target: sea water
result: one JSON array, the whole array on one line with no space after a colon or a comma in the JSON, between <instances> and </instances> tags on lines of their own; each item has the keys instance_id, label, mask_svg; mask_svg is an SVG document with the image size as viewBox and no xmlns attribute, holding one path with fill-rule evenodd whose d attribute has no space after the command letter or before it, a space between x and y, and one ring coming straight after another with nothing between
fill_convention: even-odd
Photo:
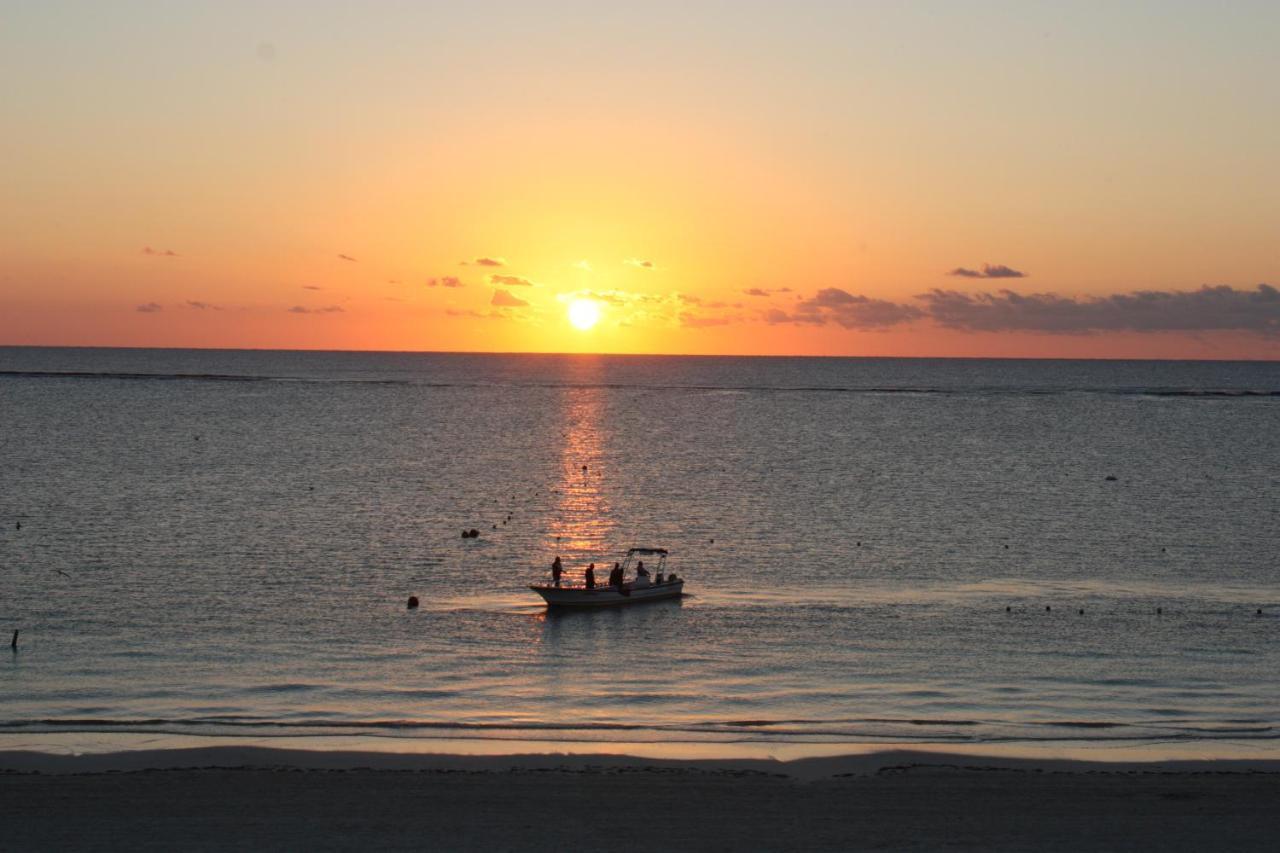
<instances>
[{"instance_id":1,"label":"sea water","mask_svg":"<svg viewBox=\"0 0 1280 853\"><path fill-rule=\"evenodd\" d=\"M546 356L0 348L0 631L20 630L17 651L0 656L0 733L120 732L225 736L352 736L805 743L1220 743L1270 749L1280 731L1280 364L1228 363ZM548 613L527 584L542 581L559 555L572 582L593 561L601 578L629 546L665 547L688 592L684 600L594 612Z\"/></svg>"}]
</instances>

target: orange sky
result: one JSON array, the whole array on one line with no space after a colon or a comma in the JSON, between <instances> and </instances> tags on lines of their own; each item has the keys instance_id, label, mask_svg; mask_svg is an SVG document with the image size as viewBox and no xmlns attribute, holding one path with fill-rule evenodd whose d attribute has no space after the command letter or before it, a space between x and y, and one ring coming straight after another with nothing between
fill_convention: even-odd
<instances>
[{"instance_id":1,"label":"orange sky","mask_svg":"<svg viewBox=\"0 0 1280 853\"><path fill-rule=\"evenodd\" d=\"M1280 61L1272 47L1280 13L1264 3L1213 13L1192 3L1053 10L977 1L966 4L843 5L661 4L607 14L576 3L443 10L424 3L363 8L343 3L188 4L177 10L49 2L9 12L0 39L0 186L0 344L439 350L898 355L1280 358L1280 301L1264 283L1280 284ZM570 300L598 298L604 319L586 332L566 322Z\"/></svg>"}]
</instances>

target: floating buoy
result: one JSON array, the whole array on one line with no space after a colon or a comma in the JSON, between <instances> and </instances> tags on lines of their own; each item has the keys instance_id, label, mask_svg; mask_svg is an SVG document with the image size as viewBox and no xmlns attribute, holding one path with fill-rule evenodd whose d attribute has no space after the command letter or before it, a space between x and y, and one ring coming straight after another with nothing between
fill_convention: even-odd
<instances>
[{"instance_id":1,"label":"floating buoy","mask_svg":"<svg viewBox=\"0 0 1280 853\"><path fill-rule=\"evenodd\" d=\"M1157 607L1156 611L1157 615L1161 615L1163 611L1161 607Z\"/></svg>"},{"instance_id":2,"label":"floating buoy","mask_svg":"<svg viewBox=\"0 0 1280 853\"><path fill-rule=\"evenodd\" d=\"M1263 612L1261 608L1260 608L1256 610L1256 615L1262 615Z\"/></svg>"},{"instance_id":3,"label":"floating buoy","mask_svg":"<svg viewBox=\"0 0 1280 853\"><path fill-rule=\"evenodd\" d=\"M407 609L415 609L419 607L419 599L415 596L410 596L407 601Z\"/></svg>"},{"instance_id":4,"label":"floating buoy","mask_svg":"<svg viewBox=\"0 0 1280 853\"><path fill-rule=\"evenodd\" d=\"M481 535L478 529L472 528L470 531L470 538L477 538Z\"/></svg>"},{"instance_id":5,"label":"floating buoy","mask_svg":"<svg viewBox=\"0 0 1280 853\"><path fill-rule=\"evenodd\" d=\"M1108 475L1105 477L1105 481L1114 482L1112 481L1117 481L1117 477L1113 475Z\"/></svg>"},{"instance_id":6,"label":"floating buoy","mask_svg":"<svg viewBox=\"0 0 1280 853\"><path fill-rule=\"evenodd\" d=\"M1011 612L1011 608L1010 606L1006 606L1005 611L1007 612Z\"/></svg>"},{"instance_id":7,"label":"floating buoy","mask_svg":"<svg viewBox=\"0 0 1280 853\"><path fill-rule=\"evenodd\" d=\"M1079 609L1078 613L1081 615L1085 614L1083 609Z\"/></svg>"},{"instance_id":8,"label":"floating buoy","mask_svg":"<svg viewBox=\"0 0 1280 853\"><path fill-rule=\"evenodd\" d=\"M1046 605L1046 609L1045 607L1046 612L1051 612L1051 606Z\"/></svg>"}]
</instances>

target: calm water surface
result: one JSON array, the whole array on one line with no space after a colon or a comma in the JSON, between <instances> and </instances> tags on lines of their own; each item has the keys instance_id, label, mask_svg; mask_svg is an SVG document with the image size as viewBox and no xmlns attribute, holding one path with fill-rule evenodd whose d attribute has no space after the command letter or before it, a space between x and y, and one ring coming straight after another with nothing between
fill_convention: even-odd
<instances>
[{"instance_id":1,"label":"calm water surface","mask_svg":"<svg viewBox=\"0 0 1280 853\"><path fill-rule=\"evenodd\" d=\"M0 349L0 630L21 629L21 651L0 658L0 731L140 731L218 734L439 736L896 742L1272 741L1280 737L1280 364L499 356L50 349ZM592 613L547 614L528 589L560 554L575 577L588 561L613 561L630 545L666 546L691 595L679 602Z\"/></svg>"}]
</instances>

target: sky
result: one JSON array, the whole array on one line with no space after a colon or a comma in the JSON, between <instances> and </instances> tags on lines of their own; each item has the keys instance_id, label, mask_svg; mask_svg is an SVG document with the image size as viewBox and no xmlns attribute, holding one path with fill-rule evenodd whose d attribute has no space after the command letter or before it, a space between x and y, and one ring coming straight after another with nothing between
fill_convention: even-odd
<instances>
[{"instance_id":1,"label":"sky","mask_svg":"<svg viewBox=\"0 0 1280 853\"><path fill-rule=\"evenodd\" d=\"M1128 358L1280 358L1280 5L1272 2L667 2L353 2L81 3L0 1L0 344L389 350ZM571 305L587 301L600 321L582 329L569 322Z\"/></svg>"}]
</instances>

